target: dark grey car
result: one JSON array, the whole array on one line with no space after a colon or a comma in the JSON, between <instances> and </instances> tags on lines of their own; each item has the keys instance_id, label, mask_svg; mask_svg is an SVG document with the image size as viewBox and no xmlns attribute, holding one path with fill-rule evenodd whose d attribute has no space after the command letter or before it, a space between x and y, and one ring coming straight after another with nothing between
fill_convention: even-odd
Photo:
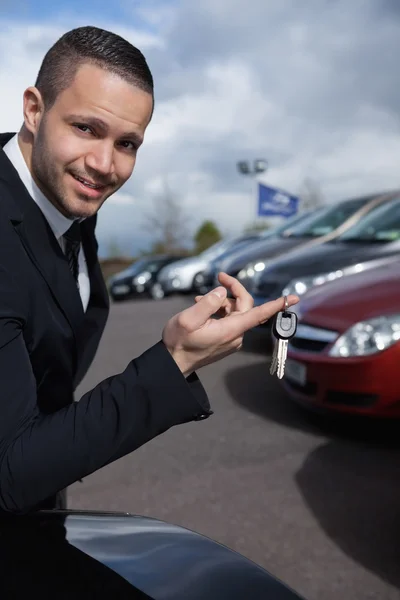
<instances>
[{"instance_id":1,"label":"dark grey car","mask_svg":"<svg viewBox=\"0 0 400 600\"><path fill-rule=\"evenodd\" d=\"M292 253L270 264L253 279L253 283L248 290L252 293L256 306L281 295L295 294L301 296L314 287L342 277L346 277L393 262L398 262L400 258L400 198L382 205L334 241L323 244L315 248L310 248L297 253Z\"/></svg>"},{"instance_id":2,"label":"dark grey car","mask_svg":"<svg viewBox=\"0 0 400 600\"><path fill-rule=\"evenodd\" d=\"M398 196L398 192L387 192L380 194L376 194L343 201L328 207L293 226L287 234L281 234L278 239L260 241L236 253L232 253L223 260L215 260L208 276L207 283L208 289L217 284L217 275L221 270L231 275L237 277L247 288L261 261L262 267L281 256L310 247L312 251L318 251L315 247L327 241L335 239L354 225L368 213L381 205L391 201L394 197Z\"/></svg>"},{"instance_id":3,"label":"dark grey car","mask_svg":"<svg viewBox=\"0 0 400 600\"><path fill-rule=\"evenodd\" d=\"M152 290L157 278L158 274L162 268L182 258L175 255L153 255L153 256L141 258L125 269L111 277L108 282L110 295L115 302L136 296L141 296L145 295L152 296Z\"/></svg>"}]
</instances>

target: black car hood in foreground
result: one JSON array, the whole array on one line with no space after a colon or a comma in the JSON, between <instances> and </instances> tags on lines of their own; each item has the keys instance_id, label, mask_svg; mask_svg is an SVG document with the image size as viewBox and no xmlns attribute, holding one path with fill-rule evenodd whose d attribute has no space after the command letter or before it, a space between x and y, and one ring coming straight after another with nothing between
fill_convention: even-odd
<instances>
[{"instance_id":1,"label":"black car hood in foreground","mask_svg":"<svg viewBox=\"0 0 400 600\"><path fill-rule=\"evenodd\" d=\"M250 560L210 539L189 530L151 518L124 514L65 511L56 511L25 517L15 517L13 523L0 518L0 543L3 547L0 554L0 585L1 597L28 598L15 592L24 589L32 595L38 591L38 597L46 598L47 586L53 585L53 598L151 598L159 600L302 600L299 596ZM9 597L3 593L8 578L14 586L6 587ZM74 589L74 596L67 595L66 588ZM39 586L41 576L43 589ZM116 590L110 596L109 590Z\"/></svg>"},{"instance_id":2,"label":"black car hood in foreground","mask_svg":"<svg viewBox=\"0 0 400 600\"><path fill-rule=\"evenodd\" d=\"M314 276L331 272L355 265L371 262L371 266L376 261L379 267L379 261L393 256L393 260L400 256L400 242L382 243L372 242L338 241L336 242L329 242L307 249L297 251L275 261L264 269L255 280L251 291L255 296L275 297L279 296L286 285L294 279L300 279L304 277Z\"/></svg>"}]
</instances>

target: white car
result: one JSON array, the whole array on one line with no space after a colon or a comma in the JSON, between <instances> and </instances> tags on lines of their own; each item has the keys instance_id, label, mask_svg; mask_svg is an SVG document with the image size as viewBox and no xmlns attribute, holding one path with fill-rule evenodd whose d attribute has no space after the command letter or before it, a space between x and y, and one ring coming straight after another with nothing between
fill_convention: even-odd
<instances>
[{"instance_id":1,"label":"white car","mask_svg":"<svg viewBox=\"0 0 400 600\"><path fill-rule=\"evenodd\" d=\"M259 239L260 233L253 233L229 239L225 239L218 242L198 255L197 256L185 258L172 263L162 269L159 273L156 281L153 285L150 292L154 299L159 299L176 292L182 293L194 291L196 283L196 277L200 276L203 272L214 259L221 255L229 249L234 247L238 248Z\"/></svg>"}]
</instances>

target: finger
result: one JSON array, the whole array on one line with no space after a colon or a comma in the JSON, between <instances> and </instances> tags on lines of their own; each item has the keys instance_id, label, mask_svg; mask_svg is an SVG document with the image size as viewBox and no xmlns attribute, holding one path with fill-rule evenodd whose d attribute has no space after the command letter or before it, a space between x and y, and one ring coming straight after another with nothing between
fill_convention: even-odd
<instances>
[{"instance_id":1,"label":"finger","mask_svg":"<svg viewBox=\"0 0 400 600\"><path fill-rule=\"evenodd\" d=\"M277 313L285 308L285 303L284 296L276 300L268 302L253 308L245 313L234 315L228 319L224 325L229 332L229 336L236 338L243 334L247 331L267 321ZM294 295L287 296L288 307L293 306L299 302L299 298Z\"/></svg>"},{"instance_id":2,"label":"finger","mask_svg":"<svg viewBox=\"0 0 400 600\"><path fill-rule=\"evenodd\" d=\"M194 331L200 328L216 313L220 310L226 299L226 289L223 287L218 287L203 296L192 306L181 312L179 316L179 323L189 331Z\"/></svg>"},{"instance_id":3,"label":"finger","mask_svg":"<svg viewBox=\"0 0 400 600\"><path fill-rule=\"evenodd\" d=\"M228 289L236 300L236 309L241 312L244 312L249 310L253 307L254 303L254 299L251 295L239 281L235 278L223 272L219 272L218 278L221 284Z\"/></svg>"},{"instance_id":4,"label":"finger","mask_svg":"<svg viewBox=\"0 0 400 600\"><path fill-rule=\"evenodd\" d=\"M230 314L236 310L236 300L228 298L226 298L222 304L221 306L221 310L224 309L222 313L229 314ZM205 296L200 295L195 297L195 301L198 302Z\"/></svg>"}]
</instances>

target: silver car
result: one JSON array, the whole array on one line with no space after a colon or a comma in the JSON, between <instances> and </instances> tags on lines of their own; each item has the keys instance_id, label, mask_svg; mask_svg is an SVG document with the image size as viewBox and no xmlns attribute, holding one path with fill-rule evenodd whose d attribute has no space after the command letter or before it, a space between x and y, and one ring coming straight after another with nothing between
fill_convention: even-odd
<instances>
[{"instance_id":1,"label":"silver car","mask_svg":"<svg viewBox=\"0 0 400 600\"><path fill-rule=\"evenodd\" d=\"M151 295L154 299L159 299L176 292L182 293L194 291L196 286L196 279L208 266L212 261L229 249L235 247L240 248L260 238L260 233L253 233L220 241L196 256L182 259L172 263L161 270L158 275L157 280L153 285L150 291Z\"/></svg>"}]
</instances>

